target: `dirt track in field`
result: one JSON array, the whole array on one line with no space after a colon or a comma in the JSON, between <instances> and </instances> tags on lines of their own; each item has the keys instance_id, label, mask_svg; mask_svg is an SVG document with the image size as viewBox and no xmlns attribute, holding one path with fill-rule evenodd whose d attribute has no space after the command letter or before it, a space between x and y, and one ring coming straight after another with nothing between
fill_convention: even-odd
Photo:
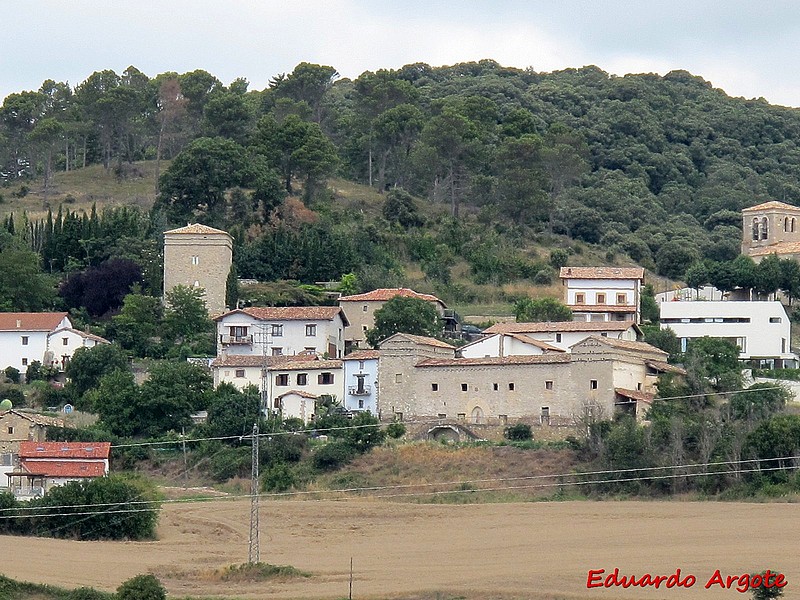
<instances>
[{"instance_id":1,"label":"dirt track in field","mask_svg":"<svg viewBox=\"0 0 800 600\"><path fill-rule=\"evenodd\" d=\"M716 568L724 574L737 574L770 568L783 570L789 582L784 598L800 598L800 505L678 502L581 502L460 505L419 505L370 500L334 501L264 501L261 510L261 560L272 564L289 565L313 573L311 578L264 584L222 583L207 576L210 570L247 561L250 502L240 500L164 506L157 542L81 542L0 536L0 572L15 579L74 587L85 585L111 590L124 580L142 572L157 573L172 595L195 595L249 598L347 598L350 556L354 563L353 598L488 598L603 598L607 599L664 598L745 599L751 596L728 590L702 588ZM698 578L692 589L632 589L586 590L587 570L616 567L625 573L670 575L677 568Z\"/></svg>"}]
</instances>

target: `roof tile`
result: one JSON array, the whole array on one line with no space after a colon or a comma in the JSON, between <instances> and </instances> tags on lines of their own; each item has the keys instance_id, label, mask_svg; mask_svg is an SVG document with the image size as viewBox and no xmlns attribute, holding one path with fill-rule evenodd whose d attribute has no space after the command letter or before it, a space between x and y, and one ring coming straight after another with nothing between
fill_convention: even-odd
<instances>
[{"instance_id":1,"label":"roof tile","mask_svg":"<svg viewBox=\"0 0 800 600\"><path fill-rule=\"evenodd\" d=\"M166 234L220 234L229 235L228 232L210 227L199 223L191 224L184 227L179 228L163 232Z\"/></svg>"},{"instance_id":2,"label":"roof tile","mask_svg":"<svg viewBox=\"0 0 800 600\"><path fill-rule=\"evenodd\" d=\"M45 312L41 313L0 313L0 331L51 331L55 330L64 318L69 315L65 312Z\"/></svg>"},{"instance_id":3,"label":"roof tile","mask_svg":"<svg viewBox=\"0 0 800 600\"><path fill-rule=\"evenodd\" d=\"M19 455L20 459L26 458L108 458L111 444L108 442L48 442L20 441Z\"/></svg>"},{"instance_id":4,"label":"roof tile","mask_svg":"<svg viewBox=\"0 0 800 600\"><path fill-rule=\"evenodd\" d=\"M338 302L359 301L387 301L397 296L406 297L411 297L420 299L431 302L439 302L445 304L437 297L430 294L419 293L409 288L381 288L366 293L348 296L340 297Z\"/></svg>"},{"instance_id":5,"label":"roof tile","mask_svg":"<svg viewBox=\"0 0 800 600\"><path fill-rule=\"evenodd\" d=\"M587 267L568 266L560 268L560 278L565 279L633 279L644 280L644 269L640 267L611 267L607 266Z\"/></svg>"},{"instance_id":6,"label":"roof tile","mask_svg":"<svg viewBox=\"0 0 800 600\"><path fill-rule=\"evenodd\" d=\"M636 325L633 321L613 321L597 322L575 321L562 321L559 322L498 323L484 330L483 334L504 333L534 333L557 332L582 332L605 331L624 331Z\"/></svg>"},{"instance_id":7,"label":"roof tile","mask_svg":"<svg viewBox=\"0 0 800 600\"><path fill-rule=\"evenodd\" d=\"M337 315L341 315L342 320L346 322L346 318L341 308L337 306L304 306L300 307L251 307L230 311L215 318L214 320L218 321L228 316L239 313L248 315L258 320L267 321L298 320L333 320Z\"/></svg>"}]
</instances>

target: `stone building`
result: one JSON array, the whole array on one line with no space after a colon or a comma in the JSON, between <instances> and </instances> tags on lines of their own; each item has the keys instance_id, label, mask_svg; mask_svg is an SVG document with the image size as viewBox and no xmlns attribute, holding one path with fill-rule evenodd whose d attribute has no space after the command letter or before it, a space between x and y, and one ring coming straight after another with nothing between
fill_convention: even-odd
<instances>
[{"instance_id":1,"label":"stone building","mask_svg":"<svg viewBox=\"0 0 800 600\"><path fill-rule=\"evenodd\" d=\"M232 238L227 232L199 224L191 224L184 227L164 232L164 294L177 285L203 288L207 309L211 316L225 312L226 283L232 264Z\"/></svg>"},{"instance_id":2,"label":"stone building","mask_svg":"<svg viewBox=\"0 0 800 600\"><path fill-rule=\"evenodd\" d=\"M742 210L743 227L742 248L742 253L751 257L754 261L758 262L766 256L776 254L782 258L800 258L800 208L783 202L771 201Z\"/></svg>"}]
</instances>

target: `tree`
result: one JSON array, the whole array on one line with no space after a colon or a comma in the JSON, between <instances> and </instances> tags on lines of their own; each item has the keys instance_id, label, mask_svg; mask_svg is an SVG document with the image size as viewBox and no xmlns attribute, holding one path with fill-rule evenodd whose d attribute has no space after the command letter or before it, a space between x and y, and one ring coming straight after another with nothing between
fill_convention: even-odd
<instances>
[{"instance_id":1,"label":"tree","mask_svg":"<svg viewBox=\"0 0 800 600\"><path fill-rule=\"evenodd\" d=\"M166 309L164 317L164 327L166 336L179 343L193 339L199 336L209 336L214 328L213 322L209 319L204 298L204 289L177 285L166 293Z\"/></svg>"},{"instance_id":2,"label":"tree","mask_svg":"<svg viewBox=\"0 0 800 600\"><path fill-rule=\"evenodd\" d=\"M745 391L732 395L729 401L729 406L732 418L754 422L768 419L773 415L782 411L786 404L792 397L791 391L771 383L755 383Z\"/></svg>"},{"instance_id":3,"label":"tree","mask_svg":"<svg viewBox=\"0 0 800 600\"><path fill-rule=\"evenodd\" d=\"M97 414L102 425L113 434L122 437L128 437L138 434L142 429L142 423L147 417L141 414L142 395L134 380L133 374L128 370L117 369L102 376L96 386L86 392L81 403L81 407L85 406L89 410Z\"/></svg>"},{"instance_id":4,"label":"tree","mask_svg":"<svg viewBox=\"0 0 800 600\"><path fill-rule=\"evenodd\" d=\"M34 312L44 310L53 306L56 296L55 287L48 276L41 273L38 254L19 247L14 243L3 247L2 239L0 239L0 284L0 311L11 311Z\"/></svg>"},{"instance_id":5,"label":"tree","mask_svg":"<svg viewBox=\"0 0 800 600\"><path fill-rule=\"evenodd\" d=\"M679 355L681 351L681 344L673 330L668 327L663 329L658 325L644 325L641 327L644 334L644 341L664 351L669 353L670 357L675 357Z\"/></svg>"},{"instance_id":6,"label":"tree","mask_svg":"<svg viewBox=\"0 0 800 600\"><path fill-rule=\"evenodd\" d=\"M261 419L261 396L257 387L249 386L242 391L238 390L229 383L224 383L219 385L215 391L208 407L208 413L207 424L210 436L219 437L248 435L251 431L254 423Z\"/></svg>"},{"instance_id":7,"label":"tree","mask_svg":"<svg viewBox=\"0 0 800 600\"><path fill-rule=\"evenodd\" d=\"M417 227L423 224L423 220L419 213L412 196L408 192L401 188L393 188L387 195L383 207L382 212L385 219L391 223L396 223L406 229L413 227Z\"/></svg>"},{"instance_id":8,"label":"tree","mask_svg":"<svg viewBox=\"0 0 800 600\"><path fill-rule=\"evenodd\" d=\"M166 590L157 578L151 574L145 575L139 575L122 583L117 590L117 596L118 600L166 600Z\"/></svg>"},{"instance_id":9,"label":"tree","mask_svg":"<svg viewBox=\"0 0 800 600\"><path fill-rule=\"evenodd\" d=\"M314 119L318 124L322 122L323 112L323 98L332 85L338 74L334 67L302 62L288 75L282 75L272 81L270 86L277 97L290 98L297 102L304 102L311 108Z\"/></svg>"},{"instance_id":10,"label":"tree","mask_svg":"<svg viewBox=\"0 0 800 600\"><path fill-rule=\"evenodd\" d=\"M85 307L90 316L97 317L104 315L121 307L126 296L130 293L132 286L142 283L142 274L139 265L131 260L116 258L105 261L96 267L92 267L83 272L72 274L60 287L59 294L70 308L76 308Z\"/></svg>"},{"instance_id":11,"label":"tree","mask_svg":"<svg viewBox=\"0 0 800 600\"><path fill-rule=\"evenodd\" d=\"M80 397L88 390L96 386L104 375L111 373L117 370L130 371L128 355L116 344L100 344L91 348L80 348L75 351L66 369L66 375L70 381L69 385L74 389L76 396Z\"/></svg>"},{"instance_id":12,"label":"tree","mask_svg":"<svg viewBox=\"0 0 800 600\"><path fill-rule=\"evenodd\" d=\"M198 365L182 361L177 362L163 361L151 367L149 379L142 384L139 407L135 430L135 435L156 436L171 431L178 431L183 427L192 425L190 415L196 411L206 409L211 398L213 383L211 376L207 369Z\"/></svg>"},{"instance_id":13,"label":"tree","mask_svg":"<svg viewBox=\"0 0 800 600\"><path fill-rule=\"evenodd\" d=\"M514 311L517 322L572 321L572 312L570 308L553 298L547 297L534 299L528 298L523 298L516 301L514 305Z\"/></svg>"},{"instance_id":14,"label":"tree","mask_svg":"<svg viewBox=\"0 0 800 600\"><path fill-rule=\"evenodd\" d=\"M163 319L163 306L160 298L142 294L139 288L134 287L133 291L124 298L120 314L114 316L109 330L114 340L138 357L152 356L158 353L158 339L162 331L161 327Z\"/></svg>"},{"instance_id":15,"label":"tree","mask_svg":"<svg viewBox=\"0 0 800 600\"><path fill-rule=\"evenodd\" d=\"M720 338L706 337L694 339L689 342L685 359L685 365L688 372L688 379L694 383L699 392L704 387L702 383L705 379L711 382L716 391L727 391L741 388L742 377L741 366L739 362L739 349L733 342Z\"/></svg>"},{"instance_id":16,"label":"tree","mask_svg":"<svg viewBox=\"0 0 800 600\"><path fill-rule=\"evenodd\" d=\"M399 332L432 337L441 334L442 328L439 316L432 303L418 298L397 296L386 302L374 315L375 326L366 332L366 339L373 347L377 347L380 342L394 334Z\"/></svg>"}]
</instances>

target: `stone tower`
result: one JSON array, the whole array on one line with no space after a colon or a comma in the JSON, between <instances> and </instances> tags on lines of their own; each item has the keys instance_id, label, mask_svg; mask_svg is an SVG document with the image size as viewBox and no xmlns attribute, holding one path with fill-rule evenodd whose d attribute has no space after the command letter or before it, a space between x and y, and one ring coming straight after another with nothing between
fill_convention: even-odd
<instances>
[{"instance_id":1,"label":"stone tower","mask_svg":"<svg viewBox=\"0 0 800 600\"><path fill-rule=\"evenodd\" d=\"M800 207L777 201L771 201L742 210L743 226L742 253L751 257L757 262L773 253L782 258L800 258Z\"/></svg>"},{"instance_id":2,"label":"stone tower","mask_svg":"<svg viewBox=\"0 0 800 600\"><path fill-rule=\"evenodd\" d=\"M232 265L232 238L227 232L199 224L191 224L184 227L164 232L164 293L178 285L204 288L206 305L210 315L221 314L226 310L225 300L227 279Z\"/></svg>"}]
</instances>

